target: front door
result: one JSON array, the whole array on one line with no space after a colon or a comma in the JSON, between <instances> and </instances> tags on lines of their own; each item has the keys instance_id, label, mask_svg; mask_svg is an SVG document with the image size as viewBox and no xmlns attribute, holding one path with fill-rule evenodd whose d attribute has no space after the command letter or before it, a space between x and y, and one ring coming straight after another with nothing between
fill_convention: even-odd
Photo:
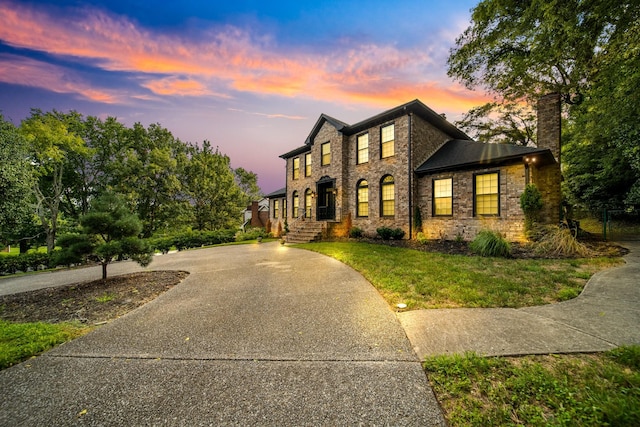
<instances>
[{"instance_id":1,"label":"front door","mask_svg":"<svg viewBox=\"0 0 640 427\"><path fill-rule=\"evenodd\" d=\"M335 220L336 200L336 190L334 186L335 182L333 180L329 182L323 182L319 181L317 185L317 195L318 193L317 202L317 220Z\"/></svg>"}]
</instances>

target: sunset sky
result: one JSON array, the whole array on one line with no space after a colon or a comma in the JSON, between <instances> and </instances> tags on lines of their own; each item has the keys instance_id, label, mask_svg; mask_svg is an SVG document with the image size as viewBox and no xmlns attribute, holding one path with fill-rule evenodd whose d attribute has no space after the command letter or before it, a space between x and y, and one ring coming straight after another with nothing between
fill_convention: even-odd
<instances>
[{"instance_id":1,"label":"sunset sky","mask_svg":"<svg viewBox=\"0 0 640 427\"><path fill-rule=\"evenodd\" d=\"M303 144L320 114L324 113L351 124L417 98L452 121L460 118L464 112L489 100L483 93L469 91L446 76L446 60L457 36L469 26L470 10L477 2L465 0L323 1L194 1L166 2L143 0L64 1L0 1L0 112L17 126L33 109L71 111L103 118L113 116L126 125L159 123L183 141L196 143L208 140L231 158L233 165L257 172L262 190L267 193L284 186L284 161L277 156Z\"/></svg>"}]
</instances>

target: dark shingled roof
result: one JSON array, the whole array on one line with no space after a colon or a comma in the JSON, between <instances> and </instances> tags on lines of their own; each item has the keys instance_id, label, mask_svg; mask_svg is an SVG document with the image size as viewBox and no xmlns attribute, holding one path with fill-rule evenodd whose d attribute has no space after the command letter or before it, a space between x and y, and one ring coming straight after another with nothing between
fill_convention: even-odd
<instances>
[{"instance_id":1,"label":"dark shingled roof","mask_svg":"<svg viewBox=\"0 0 640 427\"><path fill-rule=\"evenodd\" d=\"M499 144L483 143L470 140L461 140L457 139L446 142L420 166L414 171L419 174L428 174L476 167L483 165L497 165L518 162L522 162L525 157L536 157L536 164L552 164L555 160L550 150L539 148L518 146L509 144Z\"/></svg>"},{"instance_id":2,"label":"dark shingled roof","mask_svg":"<svg viewBox=\"0 0 640 427\"><path fill-rule=\"evenodd\" d=\"M286 188L282 188L266 195L263 197L270 198L279 198L286 197Z\"/></svg>"},{"instance_id":3,"label":"dark shingled roof","mask_svg":"<svg viewBox=\"0 0 640 427\"><path fill-rule=\"evenodd\" d=\"M279 156L284 159L290 158L303 153L309 151L313 141L319 132L325 122L329 123L338 131L345 135L349 136L370 128L390 121L396 118L407 114L412 113L422 118L451 137L459 139L469 139L467 135L449 122L445 118L428 107L417 99L381 113L377 115L357 123L353 125L349 125L341 121L324 114L320 116L306 140L304 146L295 149Z\"/></svg>"}]
</instances>

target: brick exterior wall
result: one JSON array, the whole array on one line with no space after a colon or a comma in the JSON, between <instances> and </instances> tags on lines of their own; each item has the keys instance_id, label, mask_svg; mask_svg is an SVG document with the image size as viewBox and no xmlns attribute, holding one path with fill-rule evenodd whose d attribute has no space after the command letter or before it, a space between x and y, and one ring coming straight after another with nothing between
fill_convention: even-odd
<instances>
[{"instance_id":1,"label":"brick exterior wall","mask_svg":"<svg viewBox=\"0 0 640 427\"><path fill-rule=\"evenodd\" d=\"M429 239L454 239L459 236L470 241L484 228L502 232L508 240L524 240L524 215L520 207L520 197L528 180L537 185L543 195L544 208L540 218L544 223L558 223L561 199L559 163L540 167L534 164L528 166L516 160L514 164L432 175L418 176L412 172L452 137L421 117L405 111L392 118L351 135L342 134L327 120L320 126L309 147L312 159L311 177L305 177L305 152L286 159L287 217L289 226L294 223L292 193L298 191L300 214L305 210L305 191L318 192L316 183L324 176L335 180L336 196L336 220L328 224L327 232L328 236L345 236L351 226L361 228L366 235L375 236L378 227L402 228L408 238L413 215L412 209L419 208L423 222L423 230L412 229L414 234L422 230ZM499 172L500 192L500 214L496 216L474 217L473 175L484 172ZM559 95L541 99L539 118L539 137L559 160L560 148ZM433 217L432 183L435 178L453 178L453 216ZM381 217L381 180L388 175L394 176L395 192L395 216ZM391 123L395 128L394 146L395 155L381 159L381 129ZM369 216L357 217L357 185L362 180L368 181L369 199ZM369 161L357 165L357 138L366 133L369 137ZM331 164L321 166L321 145L327 142L331 143ZM284 231L283 206L284 199L280 199L280 218L273 218L273 202L271 202L272 230L277 231L279 222ZM293 180L293 160L297 156L300 160L300 178ZM316 219L316 200L312 199L312 220Z\"/></svg>"},{"instance_id":2,"label":"brick exterior wall","mask_svg":"<svg viewBox=\"0 0 640 427\"><path fill-rule=\"evenodd\" d=\"M423 232L427 238L452 240L460 237L466 240L472 240L482 229L490 229L504 234L508 240L517 241L524 240L524 215L520 207L520 196L524 190L526 177L524 164L517 165L446 173L424 176L418 179L418 196L423 225ZM499 172L499 216L474 216L474 176L479 173ZM453 214L449 216L433 216L433 179L453 178Z\"/></svg>"}]
</instances>

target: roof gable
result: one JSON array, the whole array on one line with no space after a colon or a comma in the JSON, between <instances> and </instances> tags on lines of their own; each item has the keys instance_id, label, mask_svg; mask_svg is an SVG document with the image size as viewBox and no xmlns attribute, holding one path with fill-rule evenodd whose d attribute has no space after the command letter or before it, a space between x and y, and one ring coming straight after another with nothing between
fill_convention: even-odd
<instances>
[{"instance_id":1,"label":"roof gable","mask_svg":"<svg viewBox=\"0 0 640 427\"><path fill-rule=\"evenodd\" d=\"M349 127L349 125L343 122L325 114L321 114L309 135L305 141L305 144L310 145L312 144L313 140L317 135L321 129L325 122L327 122L333 126L338 132L342 132L344 129Z\"/></svg>"},{"instance_id":2,"label":"roof gable","mask_svg":"<svg viewBox=\"0 0 640 427\"><path fill-rule=\"evenodd\" d=\"M444 144L420 166L414 171L419 174L426 174L470 168L486 165L495 165L513 162L522 162L526 156L535 156L540 157L539 164L548 164L555 161L549 149L518 146L509 144L501 144L483 143L470 140L450 140Z\"/></svg>"}]
</instances>

